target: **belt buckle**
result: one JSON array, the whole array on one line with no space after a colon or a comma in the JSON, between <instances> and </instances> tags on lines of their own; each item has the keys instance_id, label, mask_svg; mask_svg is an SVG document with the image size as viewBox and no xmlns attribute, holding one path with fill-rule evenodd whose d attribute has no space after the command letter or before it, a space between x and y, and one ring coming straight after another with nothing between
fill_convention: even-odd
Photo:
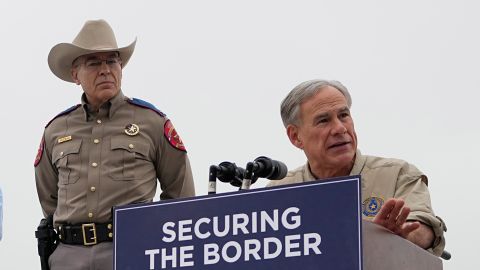
<instances>
[{"instance_id":1,"label":"belt buckle","mask_svg":"<svg viewBox=\"0 0 480 270\"><path fill-rule=\"evenodd\" d=\"M97 244L97 239L95 223L89 223L87 224L82 224L83 242L84 245L87 246L93 245ZM93 232L93 237L87 239L87 232L91 232L89 231ZM88 233L89 236L91 234L89 233Z\"/></svg>"}]
</instances>

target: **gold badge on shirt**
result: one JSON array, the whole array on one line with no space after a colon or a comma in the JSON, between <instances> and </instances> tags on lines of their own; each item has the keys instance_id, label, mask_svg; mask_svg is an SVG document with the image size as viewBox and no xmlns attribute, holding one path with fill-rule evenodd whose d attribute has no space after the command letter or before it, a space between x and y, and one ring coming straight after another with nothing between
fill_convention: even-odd
<instances>
[{"instance_id":1,"label":"gold badge on shirt","mask_svg":"<svg viewBox=\"0 0 480 270\"><path fill-rule=\"evenodd\" d=\"M71 136L66 136L58 139L58 144L72 140L72 136L70 135Z\"/></svg>"},{"instance_id":2,"label":"gold badge on shirt","mask_svg":"<svg viewBox=\"0 0 480 270\"><path fill-rule=\"evenodd\" d=\"M125 130L124 130L126 134L130 136L134 136L138 134L140 130L138 125L134 124L129 124L125 126Z\"/></svg>"}]
</instances>

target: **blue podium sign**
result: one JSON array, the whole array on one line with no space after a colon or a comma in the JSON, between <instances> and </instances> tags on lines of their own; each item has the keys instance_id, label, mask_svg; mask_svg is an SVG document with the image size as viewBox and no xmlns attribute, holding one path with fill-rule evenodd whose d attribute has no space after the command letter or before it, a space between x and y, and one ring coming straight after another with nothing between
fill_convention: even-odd
<instances>
[{"instance_id":1,"label":"blue podium sign","mask_svg":"<svg viewBox=\"0 0 480 270\"><path fill-rule=\"evenodd\" d=\"M229 270L262 269L349 269L362 269L361 233L360 176L353 176L298 184L197 197L185 199L163 201L152 203L114 207L114 269L189 269Z\"/></svg>"}]
</instances>

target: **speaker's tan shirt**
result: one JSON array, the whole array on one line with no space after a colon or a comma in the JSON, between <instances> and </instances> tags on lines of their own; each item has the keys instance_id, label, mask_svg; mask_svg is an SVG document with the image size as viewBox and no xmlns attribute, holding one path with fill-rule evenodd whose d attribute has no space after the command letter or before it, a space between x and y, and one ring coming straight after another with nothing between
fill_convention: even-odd
<instances>
[{"instance_id":1,"label":"speaker's tan shirt","mask_svg":"<svg viewBox=\"0 0 480 270\"><path fill-rule=\"evenodd\" d=\"M419 221L432 227L435 235L435 239L434 244L430 251L439 256L443 251L445 244L443 233L446 229L444 222L434 214L431 205L430 197L427 185L428 181L427 177L413 165L402 160L361 155L360 151L357 151L354 165L349 175L361 175L362 194L362 218L368 220L372 220L383 203L390 198L400 198L404 199L406 204L412 211L407 219ZM305 165L289 172L284 179L277 181L270 181L267 186L272 186L305 182L316 180L311 172L307 161Z\"/></svg>"},{"instance_id":2,"label":"speaker's tan shirt","mask_svg":"<svg viewBox=\"0 0 480 270\"><path fill-rule=\"evenodd\" d=\"M177 135L170 122L161 112L131 104L122 92L103 105L98 112L90 112L83 96L81 105L54 119L45 129L35 168L36 186L42 209L45 215L54 214L55 224L74 224L94 222L100 223L112 221L111 208L115 206L152 201L156 191L158 178L162 191L160 199L187 197L195 195L192 173L186 151L181 150L183 145L174 147L170 135ZM136 124L139 133L135 134L136 129L125 131ZM168 130L169 134L164 134L164 125ZM178 136L173 142L181 142Z\"/></svg>"}]
</instances>

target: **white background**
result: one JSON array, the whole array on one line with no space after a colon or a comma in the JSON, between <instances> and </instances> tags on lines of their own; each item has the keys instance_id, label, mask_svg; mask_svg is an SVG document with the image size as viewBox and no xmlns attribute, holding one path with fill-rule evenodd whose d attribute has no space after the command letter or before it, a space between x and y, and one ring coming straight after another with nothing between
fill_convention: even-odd
<instances>
[{"instance_id":1,"label":"white background","mask_svg":"<svg viewBox=\"0 0 480 270\"><path fill-rule=\"evenodd\" d=\"M86 20L104 18L113 26L120 46L126 45L138 37L136 51L124 71L123 90L126 95L143 99L153 103L170 117L186 145L191 161L198 195L207 194L208 166L227 160L242 166L262 154L283 161L292 169L305 163L304 155L289 143L279 116L279 104L291 89L302 81L318 78L340 80L350 89L353 99L352 111L359 140L359 147L364 154L401 158L413 163L428 175L434 209L447 223L447 248L453 255L453 259L444 263L444 269L479 269L478 248L479 201L477 192L480 187L477 171L480 131L478 117L480 41L480 4L476 1L412 1L249 1L51 1L3 1L0 5L0 37L1 145L0 182L4 195L4 214L3 239L0 243L0 269L39 269L34 231L42 215L35 189L33 163L45 124L56 114L80 101L81 88L57 79L48 69L47 56L51 47L60 42L71 42ZM219 192L236 190L223 184ZM261 181L253 186L260 187L266 183Z\"/></svg>"}]
</instances>

